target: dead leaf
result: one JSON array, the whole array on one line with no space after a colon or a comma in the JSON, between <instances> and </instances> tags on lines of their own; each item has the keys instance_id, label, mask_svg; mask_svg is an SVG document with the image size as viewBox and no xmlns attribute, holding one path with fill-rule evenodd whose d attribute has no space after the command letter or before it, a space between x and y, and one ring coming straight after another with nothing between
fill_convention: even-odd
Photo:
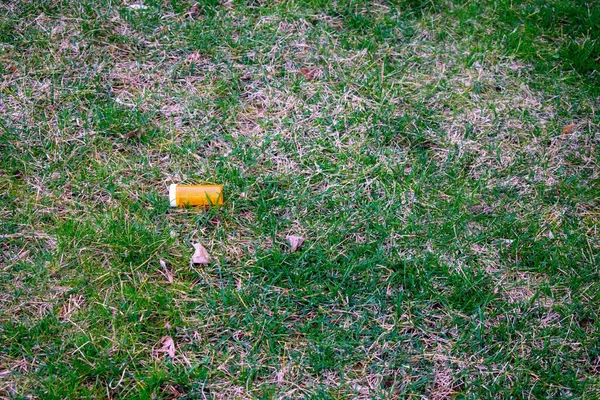
<instances>
[{"instance_id":1,"label":"dead leaf","mask_svg":"<svg viewBox=\"0 0 600 400\"><path fill-rule=\"evenodd\" d=\"M300 236L294 235L287 235L286 238L290 245L290 252L294 252L295 251L303 244L304 240L304 238Z\"/></svg>"},{"instance_id":2,"label":"dead leaf","mask_svg":"<svg viewBox=\"0 0 600 400\"><path fill-rule=\"evenodd\" d=\"M203 264L205 265L210 263L210 257L208 253L201 243L194 243L192 244L195 249L195 251L191 259L191 264Z\"/></svg>"},{"instance_id":3,"label":"dead leaf","mask_svg":"<svg viewBox=\"0 0 600 400\"><path fill-rule=\"evenodd\" d=\"M173 283L173 275L171 271L168 267L166 263L163 259L160 259L159 262L162 268L162 271L159 271L167 280L169 283Z\"/></svg>"},{"instance_id":4,"label":"dead leaf","mask_svg":"<svg viewBox=\"0 0 600 400\"><path fill-rule=\"evenodd\" d=\"M304 67L300 69L300 73L308 80L313 80L319 77L321 72L319 69L309 68Z\"/></svg>"},{"instance_id":5,"label":"dead leaf","mask_svg":"<svg viewBox=\"0 0 600 400\"><path fill-rule=\"evenodd\" d=\"M575 127L575 125L576 124L572 123L571 124L563 126L562 129L562 133L563 135L567 135L572 133Z\"/></svg>"},{"instance_id":6,"label":"dead leaf","mask_svg":"<svg viewBox=\"0 0 600 400\"><path fill-rule=\"evenodd\" d=\"M169 357L174 358L175 356L175 344L173 339L169 336L164 336L160 341L161 348L156 351L158 353L166 353Z\"/></svg>"}]
</instances>

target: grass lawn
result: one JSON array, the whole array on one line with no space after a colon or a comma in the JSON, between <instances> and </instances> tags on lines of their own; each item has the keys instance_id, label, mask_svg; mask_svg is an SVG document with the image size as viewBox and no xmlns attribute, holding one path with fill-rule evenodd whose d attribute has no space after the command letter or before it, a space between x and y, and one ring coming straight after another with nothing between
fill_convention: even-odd
<instances>
[{"instance_id":1,"label":"grass lawn","mask_svg":"<svg viewBox=\"0 0 600 400\"><path fill-rule=\"evenodd\" d=\"M600 6L593 0L377 1L147 0L20 0L0 3L0 398L280 399L497 398L600 399ZM169 208L169 183L223 183L225 205L210 210ZM189 266L196 242L202 243L213 259L208 266ZM289 234L305 237L303 245L292 253L286 239ZM162 349L171 337L175 354Z\"/></svg>"}]
</instances>

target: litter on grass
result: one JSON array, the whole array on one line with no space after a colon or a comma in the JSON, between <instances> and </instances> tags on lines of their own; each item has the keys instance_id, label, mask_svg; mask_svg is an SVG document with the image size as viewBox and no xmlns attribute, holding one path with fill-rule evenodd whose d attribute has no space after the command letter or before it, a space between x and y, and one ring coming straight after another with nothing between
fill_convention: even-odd
<instances>
[{"instance_id":1,"label":"litter on grass","mask_svg":"<svg viewBox=\"0 0 600 400\"><path fill-rule=\"evenodd\" d=\"M223 205L223 194L222 185L191 185L171 184L169 188L169 199L171 207L202 206L206 206Z\"/></svg>"}]
</instances>

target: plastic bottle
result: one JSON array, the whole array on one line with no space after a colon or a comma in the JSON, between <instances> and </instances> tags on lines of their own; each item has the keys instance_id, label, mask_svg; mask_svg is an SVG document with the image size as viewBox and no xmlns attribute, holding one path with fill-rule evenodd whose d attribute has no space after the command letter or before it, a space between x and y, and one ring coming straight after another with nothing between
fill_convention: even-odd
<instances>
[{"instance_id":1,"label":"plastic bottle","mask_svg":"<svg viewBox=\"0 0 600 400\"><path fill-rule=\"evenodd\" d=\"M222 185L191 185L171 184L169 187L169 198L171 207L200 206L210 206L223 204L223 200Z\"/></svg>"}]
</instances>

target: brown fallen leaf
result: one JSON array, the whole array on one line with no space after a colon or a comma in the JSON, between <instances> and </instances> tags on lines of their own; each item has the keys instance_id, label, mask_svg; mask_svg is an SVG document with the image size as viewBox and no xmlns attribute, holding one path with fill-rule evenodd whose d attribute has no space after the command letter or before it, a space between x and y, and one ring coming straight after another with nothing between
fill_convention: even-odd
<instances>
[{"instance_id":1,"label":"brown fallen leaf","mask_svg":"<svg viewBox=\"0 0 600 400\"><path fill-rule=\"evenodd\" d=\"M173 339L169 336L165 336L158 342L161 346L161 348L156 350L156 353L166 353L169 357L174 358L175 356L175 344Z\"/></svg>"},{"instance_id":2,"label":"brown fallen leaf","mask_svg":"<svg viewBox=\"0 0 600 400\"><path fill-rule=\"evenodd\" d=\"M210 257L208 253L201 243L193 243L193 248L194 246L195 251L191 258L191 264L201 264L205 265L210 263Z\"/></svg>"},{"instance_id":3,"label":"brown fallen leaf","mask_svg":"<svg viewBox=\"0 0 600 400\"><path fill-rule=\"evenodd\" d=\"M173 275L171 271L168 267L166 263L163 259L160 259L159 262L162 268L161 272L160 270L159 272L166 278L169 283L173 283Z\"/></svg>"},{"instance_id":4,"label":"brown fallen leaf","mask_svg":"<svg viewBox=\"0 0 600 400\"><path fill-rule=\"evenodd\" d=\"M563 135L567 135L572 133L575 127L575 125L576 124L572 123L571 124L563 126L562 129L562 133Z\"/></svg>"},{"instance_id":5,"label":"brown fallen leaf","mask_svg":"<svg viewBox=\"0 0 600 400\"><path fill-rule=\"evenodd\" d=\"M319 77L321 72L319 69L305 67L300 69L300 73L308 80L313 80Z\"/></svg>"},{"instance_id":6,"label":"brown fallen leaf","mask_svg":"<svg viewBox=\"0 0 600 400\"><path fill-rule=\"evenodd\" d=\"M294 252L295 251L303 244L304 240L304 238L300 236L294 235L287 235L286 238L290 245L290 252Z\"/></svg>"}]
</instances>

